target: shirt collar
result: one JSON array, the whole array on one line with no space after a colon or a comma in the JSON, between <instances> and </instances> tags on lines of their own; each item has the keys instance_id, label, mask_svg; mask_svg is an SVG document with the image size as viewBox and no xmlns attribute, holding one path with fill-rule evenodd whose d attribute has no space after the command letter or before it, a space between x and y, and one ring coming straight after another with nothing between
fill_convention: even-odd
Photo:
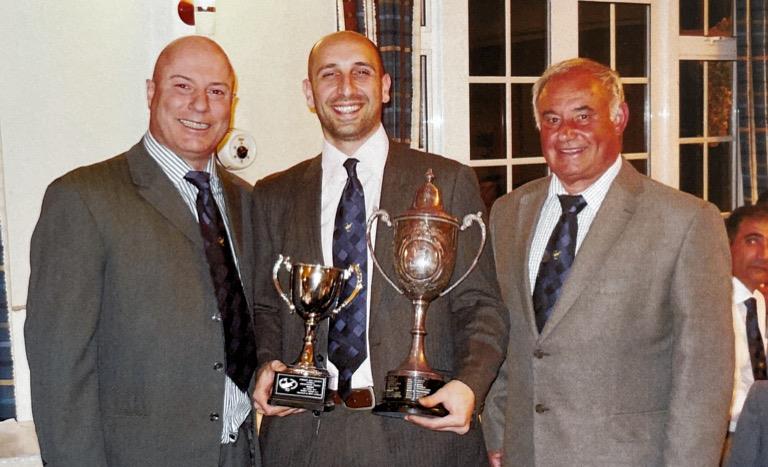
<instances>
[{"instance_id":1,"label":"shirt collar","mask_svg":"<svg viewBox=\"0 0 768 467\"><path fill-rule=\"evenodd\" d=\"M754 297L761 292L756 290L751 292L739 279L734 276L732 279L733 285L733 303L739 304L750 298Z\"/></svg>"},{"instance_id":2,"label":"shirt collar","mask_svg":"<svg viewBox=\"0 0 768 467\"><path fill-rule=\"evenodd\" d=\"M383 174L389 148L389 141L384 126L380 124L378 128L358 149L352 156L348 156L342 152L326 139L324 141L322 156L322 165L323 173L330 174L333 178L338 177L347 178L346 170L343 167L343 163L350 157L356 158L360 161L357 166L357 172L361 182L370 177L379 174Z\"/></svg>"},{"instance_id":3,"label":"shirt collar","mask_svg":"<svg viewBox=\"0 0 768 467\"><path fill-rule=\"evenodd\" d=\"M582 192L577 194L582 195L586 201L588 206L600 206L609 188L621 169L622 161L621 155L619 155L611 166L594 182ZM558 195L569 195L562 183L554 173L551 178L548 194L548 198L553 198Z\"/></svg>"},{"instance_id":4,"label":"shirt collar","mask_svg":"<svg viewBox=\"0 0 768 467\"><path fill-rule=\"evenodd\" d=\"M194 170L187 162L167 147L157 141L148 129L142 140L145 148L149 154L158 164L169 179L176 184L186 183L184 176L190 171ZM210 173L210 182L213 189L218 189L220 186L220 180L216 168L215 159L212 154L203 172Z\"/></svg>"}]
</instances>

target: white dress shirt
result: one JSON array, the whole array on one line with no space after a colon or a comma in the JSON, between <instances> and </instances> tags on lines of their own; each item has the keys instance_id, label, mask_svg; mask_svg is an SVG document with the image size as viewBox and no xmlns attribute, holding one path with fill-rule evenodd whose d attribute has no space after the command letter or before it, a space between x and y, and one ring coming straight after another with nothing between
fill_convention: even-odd
<instances>
[{"instance_id":1,"label":"white dress shirt","mask_svg":"<svg viewBox=\"0 0 768 467\"><path fill-rule=\"evenodd\" d=\"M730 420L729 431L735 431L738 419L742 409L747 393L754 381L753 371L749 351L746 330L746 318L747 312L744 300L754 297L756 301L758 324L762 337L764 347L766 343L766 306L764 296L757 290L752 292L738 279L733 277L733 301L732 312L735 341L735 356L734 385L732 401L730 412Z\"/></svg>"},{"instance_id":2,"label":"white dress shirt","mask_svg":"<svg viewBox=\"0 0 768 467\"><path fill-rule=\"evenodd\" d=\"M541 261L549 239L562 213L562 208L557 195L570 194L565 189L556 175L552 174L547 196L542 208L533 239L528 261L528 266L530 290L533 291ZM619 156L613 164L591 185L581 193L575 193L583 196L587 204L577 216L578 229L577 234L576 253L577 253L592 224L607 193L620 170L623 158Z\"/></svg>"},{"instance_id":3,"label":"white dress shirt","mask_svg":"<svg viewBox=\"0 0 768 467\"><path fill-rule=\"evenodd\" d=\"M327 266L333 266L332 244L336 213L348 176L343 164L348 157L325 139L322 152L321 236L322 248L324 261ZM364 191L366 210L366 220L379 206L383 175L389 147L389 141L382 125L351 157L359 160L355 168ZM367 358L352 375L351 388L359 388L373 386L373 379L370 361L370 346L368 341L370 321L371 280L374 266L369 251L367 264L366 303L366 338ZM337 388L338 370L329 360L326 367L331 376L329 386L332 390ZM370 233L375 240L375 223ZM395 215L400 213L389 213Z\"/></svg>"}]
</instances>

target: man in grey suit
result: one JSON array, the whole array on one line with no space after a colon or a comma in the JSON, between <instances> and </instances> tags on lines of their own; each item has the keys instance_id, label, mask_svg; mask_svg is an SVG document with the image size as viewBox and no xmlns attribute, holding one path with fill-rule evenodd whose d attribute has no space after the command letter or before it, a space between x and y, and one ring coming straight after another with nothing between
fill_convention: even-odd
<instances>
[{"instance_id":1,"label":"man in grey suit","mask_svg":"<svg viewBox=\"0 0 768 467\"><path fill-rule=\"evenodd\" d=\"M472 169L439 156L422 153L389 141L381 123L382 104L389 101L390 77L384 71L376 46L358 33L342 32L323 37L311 50L304 90L309 107L318 115L325 139L322 154L257 183L254 193L259 270L255 271L255 320L261 332L258 337L260 367L254 392L255 407L264 414L260 435L265 466L393 466L452 466L485 465L487 459L481 431L475 417L503 358L507 338L508 316L500 301L489 250L469 278L447 296L432 302L427 321L426 352L432 367L445 373L450 381L431 396L420 399L426 407L442 403L450 413L442 418L406 417L407 421L373 415L370 410L382 398L386 372L395 368L407 356L413 313L410 301L395 292L373 268L369 253L362 247L363 260L367 262L366 299L362 300L365 361L352 369L336 359L332 350L334 339L327 320L321 324L315 358L331 372L336 408L326 414L268 405L274 374L297 357L304 335L303 322L280 303L271 281L271 266L282 253L297 262L333 265L334 239L342 228L333 230L337 213L342 211L348 187L362 186L365 214L370 215L377 205L396 216L408 209L429 168L433 170L445 210L458 217L484 209ZM468 267L479 244L479 233L470 229L460 235L454 280ZM385 270L392 271L392 233L380 225L375 237L376 254Z\"/></svg>"},{"instance_id":2,"label":"man in grey suit","mask_svg":"<svg viewBox=\"0 0 768 467\"><path fill-rule=\"evenodd\" d=\"M161 51L146 89L151 121L143 139L124 154L66 174L49 185L32 239L31 272L25 333L31 374L32 408L43 459L49 466L96 467L111 466L251 466L259 464L253 435L250 398L247 393L255 369L255 342L249 308L252 251L250 186L218 167L213 154L229 127L235 89L234 71L224 51L214 41L198 36L178 39Z\"/></svg>"},{"instance_id":3,"label":"man in grey suit","mask_svg":"<svg viewBox=\"0 0 768 467\"><path fill-rule=\"evenodd\" d=\"M618 75L607 67L587 59L573 59L551 66L533 87L534 108L543 154L553 175L532 182L499 199L492 209L491 228L501 294L511 313L510 340L506 360L487 400L483 422L492 463L508 466L624 465L716 466L726 430L733 371L733 340L730 317L730 262L727 238L718 211L713 205L660 184L638 173L619 153L629 114Z\"/></svg>"}]
</instances>

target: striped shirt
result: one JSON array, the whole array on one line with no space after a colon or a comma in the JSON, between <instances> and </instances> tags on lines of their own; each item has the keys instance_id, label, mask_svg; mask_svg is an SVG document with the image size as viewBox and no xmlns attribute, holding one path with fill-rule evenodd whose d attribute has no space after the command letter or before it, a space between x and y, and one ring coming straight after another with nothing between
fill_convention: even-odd
<instances>
[{"instance_id":1,"label":"striped shirt","mask_svg":"<svg viewBox=\"0 0 768 467\"><path fill-rule=\"evenodd\" d=\"M541 260L552 232L562 213L562 208L557 196L561 194L572 194L567 192L558 178L553 173L551 177L547 197L543 205L532 243L528 263L528 271L531 291L533 291ZM578 214L577 219L578 227L576 249L577 254L607 193L620 170L623 158L619 156L613 164L591 185L581 193L587 203L586 207Z\"/></svg>"},{"instance_id":2,"label":"striped shirt","mask_svg":"<svg viewBox=\"0 0 768 467\"><path fill-rule=\"evenodd\" d=\"M196 221L197 217L196 201L198 189L183 178L189 171L193 170L186 162L160 143L147 131L143 139L144 146L149 154L157 163L176 188L189 208ZM239 428L250 412L251 408L250 400L247 394L239 389L235 383L226 375L223 408L223 423L221 439L222 444L236 442ZM230 232L229 222L221 180L218 175L214 158L211 157L205 169L210 175L211 189L215 200L224 220L231 246L233 244ZM237 263L236 254L233 247L233 257Z\"/></svg>"}]
</instances>

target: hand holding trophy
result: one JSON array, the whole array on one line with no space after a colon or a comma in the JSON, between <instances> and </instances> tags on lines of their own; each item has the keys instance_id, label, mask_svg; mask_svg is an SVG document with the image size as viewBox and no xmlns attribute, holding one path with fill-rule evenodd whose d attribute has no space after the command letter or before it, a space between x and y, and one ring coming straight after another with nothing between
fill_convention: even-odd
<instances>
[{"instance_id":1,"label":"hand holding trophy","mask_svg":"<svg viewBox=\"0 0 768 467\"><path fill-rule=\"evenodd\" d=\"M382 269L374 253L371 238L371 227L380 217L388 227L392 227L389 214L384 210L377 210L368 220L366 233L368 245L374 264L388 282L399 292L411 300L414 310L411 347L408 355L398 368L387 372L384 401L373 409L374 414L392 417L403 417L409 414L437 417L448 415L442 404L428 409L417 402L422 397L433 394L447 382L445 377L431 369L427 362L424 348L426 332L425 327L426 311L431 301L446 294L462 282L476 266L486 241L486 230L480 213L465 215L461 226L456 219L444 211L437 187L432 183L434 176L430 168L426 174L427 182L418 190L411 208L401 215L393 219L395 226L393 249L395 270L400 286L394 283ZM477 254L467 270L453 285L448 285L455 266L458 232L470 227L475 221L481 229L481 241Z\"/></svg>"},{"instance_id":2,"label":"hand holding trophy","mask_svg":"<svg viewBox=\"0 0 768 467\"><path fill-rule=\"evenodd\" d=\"M273 268L273 282L279 294L291 310L304 320L305 326L304 345L297 361L286 370L276 373L269 404L320 410L324 409L329 374L325 369L315 367L314 346L316 338L316 329L319 322L330 316L334 316L353 301L364 286L361 271L357 263L343 269L314 264L292 264L290 258L280 255ZM290 274L290 298L283 290L278 277L281 268L285 268ZM339 304L344 286L354 273L356 280L356 284L350 295Z\"/></svg>"}]
</instances>

